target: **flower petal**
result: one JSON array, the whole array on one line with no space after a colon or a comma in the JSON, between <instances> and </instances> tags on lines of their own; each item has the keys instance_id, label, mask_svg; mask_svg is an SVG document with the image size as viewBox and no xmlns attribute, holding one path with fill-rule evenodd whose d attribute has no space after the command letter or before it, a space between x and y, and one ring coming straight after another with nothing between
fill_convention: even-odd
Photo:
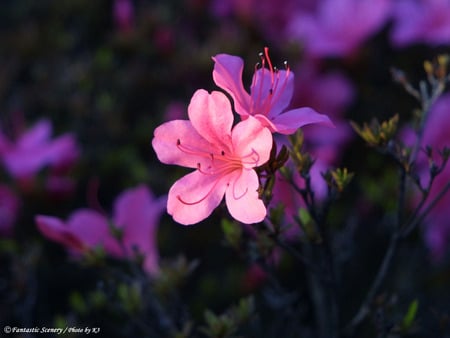
<instances>
[{"instance_id":1,"label":"flower petal","mask_svg":"<svg viewBox=\"0 0 450 338\"><path fill-rule=\"evenodd\" d=\"M69 249L75 252L80 253L85 248L84 244L80 238L75 234L72 231L63 221L55 217L40 215L36 215L35 220L36 224L41 233L47 238L52 240L65 246Z\"/></svg>"},{"instance_id":2,"label":"flower petal","mask_svg":"<svg viewBox=\"0 0 450 338\"><path fill-rule=\"evenodd\" d=\"M230 102L228 98L222 92L214 91L210 94L206 91L202 89L195 91L188 108L188 112L189 118L193 126L202 137L217 147L226 147L229 143L230 135L233 122L233 115Z\"/></svg>"},{"instance_id":3,"label":"flower petal","mask_svg":"<svg viewBox=\"0 0 450 338\"><path fill-rule=\"evenodd\" d=\"M159 200L155 199L148 188L144 184L135 188L130 189L122 193L116 200L114 208L113 224L123 230L123 241L124 245L128 251L127 255L132 256L135 246L145 257L144 265L147 272L154 273L158 271L158 262L157 237L156 233L158 225L158 219L165 208L166 198Z\"/></svg>"},{"instance_id":4,"label":"flower petal","mask_svg":"<svg viewBox=\"0 0 450 338\"><path fill-rule=\"evenodd\" d=\"M52 126L50 121L46 119L40 121L21 135L17 142L17 146L21 149L30 149L38 147L36 146L41 146L45 144L50 139L52 132Z\"/></svg>"},{"instance_id":5,"label":"flower petal","mask_svg":"<svg viewBox=\"0 0 450 338\"><path fill-rule=\"evenodd\" d=\"M167 164L174 164L197 169L198 163L203 163L211 158L205 158L204 154L213 153L216 149L212 147L210 143L197 133L191 122L186 120L174 120L163 124L155 129L152 145L160 161Z\"/></svg>"},{"instance_id":6,"label":"flower petal","mask_svg":"<svg viewBox=\"0 0 450 338\"><path fill-rule=\"evenodd\" d=\"M216 85L226 91L233 99L236 112L240 115L248 115L251 108L251 99L249 94L245 90L242 82L243 64L243 60L239 57L226 54L219 54L212 58L214 62L213 78Z\"/></svg>"},{"instance_id":7,"label":"flower petal","mask_svg":"<svg viewBox=\"0 0 450 338\"><path fill-rule=\"evenodd\" d=\"M206 175L198 171L193 172L176 181L169 191L168 197L167 208L168 213L173 216L173 219L179 223L186 225L197 223L208 217L212 212L220 203L226 190L227 182L227 177L220 178L215 175Z\"/></svg>"},{"instance_id":8,"label":"flower petal","mask_svg":"<svg viewBox=\"0 0 450 338\"><path fill-rule=\"evenodd\" d=\"M247 224L251 224L261 222L266 217L266 208L262 200L259 198L258 193L259 183L257 173L253 170L245 170L244 168L234 181L227 189L225 195L227 207L232 217L241 222Z\"/></svg>"},{"instance_id":9,"label":"flower petal","mask_svg":"<svg viewBox=\"0 0 450 338\"><path fill-rule=\"evenodd\" d=\"M272 74L269 69L263 68L255 72L251 89L251 96L252 100L255 104L256 110L252 113L257 114L262 114L270 117L274 117L278 115L287 108L291 101L293 95L294 85L294 73L283 70L280 70ZM269 95L273 96L270 99Z\"/></svg>"},{"instance_id":10,"label":"flower petal","mask_svg":"<svg viewBox=\"0 0 450 338\"><path fill-rule=\"evenodd\" d=\"M320 114L311 108L307 107L295 109L286 112L272 119L271 123L272 122L275 127L275 131L282 134L292 134L299 128L306 125L318 123L331 127L334 127L334 125L331 121L327 115Z\"/></svg>"},{"instance_id":11,"label":"flower petal","mask_svg":"<svg viewBox=\"0 0 450 338\"><path fill-rule=\"evenodd\" d=\"M112 236L107 218L101 214L93 210L87 209L81 209L74 212L69 218L67 223L72 233L76 235L87 247L92 248L99 246L103 247L105 251L113 255L121 256L122 251L116 239Z\"/></svg>"},{"instance_id":12,"label":"flower petal","mask_svg":"<svg viewBox=\"0 0 450 338\"><path fill-rule=\"evenodd\" d=\"M260 123L256 118L249 116L245 121L241 121L233 128L232 135L232 141L235 154L241 157L243 163L246 168L252 168L263 164L268 161L273 144L271 132Z\"/></svg>"}]
</instances>

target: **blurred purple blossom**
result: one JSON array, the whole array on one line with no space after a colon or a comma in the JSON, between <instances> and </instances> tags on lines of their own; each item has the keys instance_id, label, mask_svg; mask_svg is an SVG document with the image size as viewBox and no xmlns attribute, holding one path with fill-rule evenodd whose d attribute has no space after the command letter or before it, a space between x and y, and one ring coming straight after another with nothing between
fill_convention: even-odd
<instances>
[{"instance_id":1,"label":"blurred purple blossom","mask_svg":"<svg viewBox=\"0 0 450 338\"><path fill-rule=\"evenodd\" d=\"M169 104L164 114L164 120L167 121L183 119L187 119L188 118L187 113L186 104L182 102L178 101L174 101Z\"/></svg>"},{"instance_id":2,"label":"blurred purple blossom","mask_svg":"<svg viewBox=\"0 0 450 338\"><path fill-rule=\"evenodd\" d=\"M27 130L17 135L10 139L0 131L0 158L7 171L13 178L17 179L23 187L33 183L34 178L40 170L49 167L54 177L62 177L75 162L79 156L79 150L73 135L69 133L64 134L54 139L51 139L52 131L52 126L49 120L43 119Z\"/></svg>"},{"instance_id":3,"label":"blurred purple blossom","mask_svg":"<svg viewBox=\"0 0 450 338\"><path fill-rule=\"evenodd\" d=\"M20 204L18 197L14 193L8 186L0 184L0 236L8 236L12 234L12 230L15 222L17 218Z\"/></svg>"},{"instance_id":4,"label":"blurred purple blossom","mask_svg":"<svg viewBox=\"0 0 450 338\"><path fill-rule=\"evenodd\" d=\"M391 2L388 0L321 0L315 11L299 11L291 13L287 30L287 34L300 41L304 46L305 52L312 57L343 57L348 56L354 52L365 40L381 29L386 22L390 15L390 8Z\"/></svg>"},{"instance_id":5,"label":"blurred purple blossom","mask_svg":"<svg viewBox=\"0 0 450 338\"><path fill-rule=\"evenodd\" d=\"M113 9L113 16L114 22L119 32L126 33L130 32L133 28L134 24L134 6L131 0L114 0Z\"/></svg>"},{"instance_id":6,"label":"blurred purple blossom","mask_svg":"<svg viewBox=\"0 0 450 338\"><path fill-rule=\"evenodd\" d=\"M309 106L330 116L336 128L329 128L319 125L309 125L302 128L304 135L304 149L310 153L315 160L310 172L311 184L317 201L323 201L327 195L327 185L321 174L339 163L344 148L354 135L349 124L344 118L345 112L354 99L355 93L352 83L342 74L337 72L321 73L319 69L319 64L310 60L300 65L296 70L296 81L297 89L293 101L293 105ZM303 199L285 178L278 174L272 197L271 206L276 206L279 202L285 207L286 223L293 226L286 231L286 238L291 239L299 234L299 229L293 216L298 216L298 209L305 206ZM295 170L293 164L290 160L287 164L294 172L293 180L298 187L304 188L305 182ZM285 139L278 138L278 145L286 144Z\"/></svg>"},{"instance_id":7,"label":"blurred purple blossom","mask_svg":"<svg viewBox=\"0 0 450 338\"><path fill-rule=\"evenodd\" d=\"M394 24L391 33L391 40L393 44L399 47L403 47L411 44L422 43L433 45L450 44L450 2L447 0L397 0L393 7L393 14Z\"/></svg>"},{"instance_id":8,"label":"blurred purple blossom","mask_svg":"<svg viewBox=\"0 0 450 338\"><path fill-rule=\"evenodd\" d=\"M67 247L72 254L76 256L101 246L109 255L116 257L133 257L136 252L145 256L143 269L150 274L158 273L157 227L159 219L166 205L166 196L155 198L149 189L143 185L133 188L125 191L117 197L114 206L112 219L93 209L80 209L73 212L66 222L53 216L37 215L35 219L38 228L44 236ZM119 239L113 235L113 231L121 231L122 246Z\"/></svg>"},{"instance_id":9,"label":"blurred purple blossom","mask_svg":"<svg viewBox=\"0 0 450 338\"><path fill-rule=\"evenodd\" d=\"M295 68L295 90L291 105L298 106L308 106L316 110L324 113L328 115L335 121L335 119L341 117L348 107L353 101L356 95L353 83L341 72L337 70L333 70L325 72L321 70L321 63L316 60L305 60Z\"/></svg>"},{"instance_id":10,"label":"blurred purple blossom","mask_svg":"<svg viewBox=\"0 0 450 338\"><path fill-rule=\"evenodd\" d=\"M420 144L421 150L418 155L418 163L417 168L422 186L426 187L430 179L429 161L424 151L425 147L430 146L433 150L433 159L438 166L442 163L442 159L439 153L444 147L450 148L450 134L447 132L450 128L450 94L446 94L438 99L435 104L430 110L422 139ZM442 257L448 249L450 242L450 211L449 207L450 203L450 192L447 192L433 208L425 220L425 239L429 247L434 258L438 259ZM427 202L424 207L425 209L429 204L440 192L443 187L450 182L450 164L447 164L443 172L438 175L433 183ZM401 136L405 144L412 146L416 139L411 131L407 129L402 131ZM420 196L419 192L413 200L418 200Z\"/></svg>"}]
</instances>

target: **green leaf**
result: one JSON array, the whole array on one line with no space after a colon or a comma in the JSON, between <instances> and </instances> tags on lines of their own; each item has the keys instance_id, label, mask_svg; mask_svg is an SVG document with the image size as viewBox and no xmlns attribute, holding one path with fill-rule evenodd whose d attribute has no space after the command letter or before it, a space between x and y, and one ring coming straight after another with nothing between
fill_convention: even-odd
<instances>
[{"instance_id":1,"label":"green leaf","mask_svg":"<svg viewBox=\"0 0 450 338\"><path fill-rule=\"evenodd\" d=\"M415 299L415 300L411 302L407 311L407 312L403 318L402 323L402 328L404 331L408 331L412 326L416 317L418 309L419 304L417 299Z\"/></svg>"}]
</instances>

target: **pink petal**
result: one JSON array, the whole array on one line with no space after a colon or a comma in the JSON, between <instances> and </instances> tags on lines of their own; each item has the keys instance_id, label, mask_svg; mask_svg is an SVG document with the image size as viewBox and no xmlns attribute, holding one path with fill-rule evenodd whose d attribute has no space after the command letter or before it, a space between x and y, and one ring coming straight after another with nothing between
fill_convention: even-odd
<instances>
[{"instance_id":1,"label":"pink petal","mask_svg":"<svg viewBox=\"0 0 450 338\"><path fill-rule=\"evenodd\" d=\"M133 248L137 248L139 252L145 256L145 261L144 265L149 273L153 273L158 271L158 257L156 232L158 225L158 220L165 207L166 199L155 200L148 188L144 184L135 188L127 190L118 197L115 203L114 210L114 224L123 230L123 242L128 251L128 255L133 255Z\"/></svg>"},{"instance_id":2,"label":"pink petal","mask_svg":"<svg viewBox=\"0 0 450 338\"><path fill-rule=\"evenodd\" d=\"M331 127L335 127L331 121L328 116L318 113L314 110L307 107L302 108L294 109L284 113L272 119L272 122L275 127L275 131L282 134L290 134L294 133L297 129L303 126L310 124L319 123Z\"/></svg>"},{"instance_id":3,"label":"pink petal","mask_svg":"<svg viewBox=\"0 0 450 338\"><path fill-rule=\"evenodd\" d=\"M114 256L123 256L123 251L118 242L112 235L110 229L107 218L95 211L87 209L80 209L72 214L67 222L70 228L72 233L76 235L88 248L94 248L99 246L105 249L105 251Z\"/></svg>"},{"instance_id":4,"label":"pink petal","mask_svg":"<svg viewBox=\"0 0 450 338\"><path fill-rule=\"evenodd\" d=\"M249 95L245 90L242 83L243 61L240 57L224 54L219 54L212 58L215 62L214 66L213 75L214 83L231 95L234 102L234 106L237 113L241 115L248 115L251 108L251 99Z\"/></svg>"},{"instance_id":5,"label":"pink petal","mask_svg":"<svg viewBox=\"0 0 450 338\"><path fill-rule=\"evenodd\" d=\"M266 209L263 201L259 198L258 193L259 183L257 173L253 170L248 170L244 169L229 187L227 188L225 196L227 207L232 217L245 224L251 224L261 222L266 217Z\"/></svg>"},{"instance_id":6,"label":"pink petal","mask_svg":"<svg viewBox=\"0 0 450 338\"><path fill-rule=\"evenodd\" d=\"M52 126L49 120L45 120L38 121L32 128L28 129L25 133L21 135L17 142L18 147L22 149L26 149L35 148L46 143L50 139L52 132Z\"/></svg>"},{"instance_id":7,"label":"pink petal","mask_svg":"<svg viewBox=\"0 0 450 338\"><path fill-rule=\"evenodd\" d=\"M170 190L168 195L167 210L169 214L173 216L173 219L179 223L186 225L197 223L207 218L220 203L226 190L227 183L226 178L221 178L214 175L206 175L198 171L196 171L183 177L174 183Z\"/></svg>"},{"instance_id":8,"label":"pink petal","mask_svg":"<svg viewBox=\"0 0 450 338\"><path fill-rule=\"evenodd\" d=\"M65 246L69 249L75 252L79 253L83 250L85 246L83 242L77 235L73 233L69 226L59 219L55 217L40 215L36 215L35 220L36 224L41 233L46 237L52 240Z\"/></svg>"},{"instance_id":9,"label":"pink petal","mask_svg":"<svg viewBox=\"0 0 450 338\"><path fill-rule=\"evenodd\" d=\"M79 156L79 150L75 140L75 137L71 134L67 133L53 140L47 147L47 152L46 156L48 159L49 164L56 166L68 166L72 165Z\"/></svg>"},{"instance_id":10,"label":"pink petal","mask_svg":"<svg viewBox=\"0 0 450 338\"><path fill-rule=\"evenodd\" d=\"M211 143L220 147L228 147L233 120L233 116L229 99L222 93L214 90L210 95L207 91L200 89L195 92L188 107L188 112L189 118L193 126L201 136Z\"/></svg>"},{"instance_id":11,"label":"pink petal","mask_svg":"<svg viewBox=\"0 0 450 338\"><path fill-rule=\"evenodd\" d=\"M4 155L4 163L7 169L12 176L17 177L23 178L31 176L35 174L46 165L48 164L47 149L44 147L38 147L34 149L22 149L16 148L9 152Z\"/></svg>"},{"instance_id":12,"label":"pink petal","mask_svg":"<svg viewBox=\"0 0 450 338\"><path fill-rule=\"evenodd\" d=\"M197 169L198 163L206 165L206 161L210 162L210 158L205 158L204 153L213 153L217 150L213 146L197 133L190 121L184 120L174 120L163 124L155 129L152 145L160 161L167 164L174 164Z\"/></svg>"},{"instance_id":13,"label":"pink petal","mask_svg":"<svg viewBox=\"0 0 450 338\"><path fill-rule=\"evenodd\" d=\"M260 123L256 118L249 116L246 120L240 122L233 128L232 135L232 141L235 154L241 157L245 167L250 168L261 165L268 161L273 143L271 132Z\"/></svg>"}]
</instances>

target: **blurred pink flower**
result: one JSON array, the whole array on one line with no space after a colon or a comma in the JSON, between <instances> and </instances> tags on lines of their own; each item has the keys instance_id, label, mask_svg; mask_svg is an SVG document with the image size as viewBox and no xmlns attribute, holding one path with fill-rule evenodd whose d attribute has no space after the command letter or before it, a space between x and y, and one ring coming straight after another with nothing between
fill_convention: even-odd
<instances>
[{"instance_id":1,"label":"blurred pink flower","mask_svg":"<svg viewBox=\"0 0 450 338\"><path fill-rule=\"evenodd\" d=\"M327 71L321 71L321 63L317 60L305 60L296 67L295 73L299 75L295 77L295 91L291 102L295 106L308 106L317 111L324 112L333 119L333 123L337 119L342 117L346 110L353 101L356 95L353 83L343 74L337 70ZM328 128L322 128L327 131L332 131Z\"/></svg>"},{"instance_id":2,"label":"blurred pink flower","mask_svg":"<svg viewBox=\"0 0 450 338\"><path fill-rule=\"evenodd\" d=\"M10 188L5 185L0 185L0 235L4 236L8 236L12 234L12 230L15 222L17 218L20 204L18 197L14 193Z\"/></svg>"},{"instance_id":3,"label":"blurred pink flower","mask_svg":"<svg viewBox=\"0 0 450 338\"><path fill-rule=\"evenodd\" d=\"M320 203L326 198L328 187L321 174L339 164L343 150L354 134L349 124L343 117L345 111L355 96L353 86L342 74L335 72L321 74L317 63L310 60L299 66L298 77L296 81L298 90L293 99L294 105L307 105L319 111L326 112L333 120L336 128L328 128L319 124L308 125L302 128L304 136L304 149L312 155L315 161L310 171L311 183L315 196L316 201ZM293 216L298 216L298 209L306 206L301 196L282 175L277 175L270 208L280 203L285 207L285 223L292 225L285 233L286 239L296 239L299 234L299 229ZM298 187L304 188L305 183L298 173L294 173L294 180ZM278 139L279 148L283 144L288 145L285 140ZM289 161L286 165L290 167L295 171L293 163Z\"/></svg>"},{"instance_id":4,"label":"blurred pink flower","mask_svg":"<svg viewBox=\"0 0 450 338\"><path fill-rule=\"evenodd\" d=\"M126 33L133 29L134 21L134 6L131 0L114 0L113 9L113 17L115 24L119 31Z\"/></svg>"},{"instance_id":5,"label":"blurred pink flower","mask_svg":"<svg viewBox=\"0 0 450 338\"><path fill-rule=\"evenodd\" d=\"M315 57L344 57L349 55L353 52L369 37L381 29L386 22L390 15L390 6L391 2L388 0L321 0L318 5L315 11L311 12L301 11L293 12L289 20L289 26L287 29L287 34L301 41L304 45L305 52L309 55Z\"/></svg>"},{"instance_id":6,"label":"blurred pink flower","mask_svg":"<svg viewBox=\"0 0 450 338\"><path fill-rule=\"evenodd\" d=\"M450 94L446 94L438 99L429 113L421 144L421 150L428 146L433 147L433 159L439 166L442 160L438 153L441 150L445 147L450 148L450 135L448 131L450 128ZM450 211L449 207L450 203L450 192L447 192L434 207L426 218L424 230L426 243L430 249L433 256L437 259L441 258L449 248L450 240ZM447 163L445 170L436 177L429 194L428 201L424 208L436 197L444 186L450 182L450 163ZM423 151L419 152L417 169L423 186L426 187L430 179L429 166L428 158ZM404 141L407 145L412 145L415 140L414 135L408 130L403 130L402 137ZM419 199L421 195L418 193L415 200Z\"/></svg>"},{"instance_id":7,"label":"blurred pink flower","mask_svg":"<svg viewBox=\"0 0 450 338\"><path fill-rule=\"evenodd\" d=\"M179 119L183 119L187 117L187 115L185 107L185 103L176 101L171 103L170 103L166 109L164 116L164 120L167 121L175 120Z\"/></svg>"},{"instance_id":8,"label":"blurred pink flower","mask_svg":"<svg viewBox=\"0 0 450 338\"><path fill-rule=\"evenodd\" d=\"M293 95L294 87L294 75L286 65L286 70L279 70L273 67L268 54L268 48L264 48L264 53L261 57L261 66L255 72L249 94L245 91L242 81L243 65L243 61L240 57L224 54L219 54L212 58L215 63L213 73L213 78L216 84L230 95L233 99L236 112L245 120L249 116L253 116L273 132L284 134L292 134L299 128L309 124L320 123L329 126L334 126L329 118L325 115L320 114L308 107L299 108L285 111L289 105Z\"/></svg>"},{"instance_id":9,"label":"blurred pink flower","mask_svg":"<svg viewBox=\"0 0 450 338\"><path fill-rule=\"evenodd\" d=\"M154 274L158 272L157 230L158 220L164 208L166 201L166 197L155 198L146 186L142 185L129 189L120 194L115 201L113 215L111 219L92 209L81 209L72 213L67 221L51 216L37 215L35 219L38 228L44 236L65 246L70 252L76 256L96 247L101 247L110 255L116 257L133 257L136 250L145 257L143 268L150 274ZM112 233L111 224L122 232L122 245Z\"/></svg>"},{"instance_id":10,"label":"blurred pink flower","mask_svg":"<svg viewBox=\"0 0 450 338\"><path fill-rule=\"evenodd\" d=\"M403 47L410 44L419 43L425 43L433 45L450 44L450 2L447 0L399 0L394 3L393 11L394 24L391 33L391 39L393 44L399 47Z\"/></svg>"},{"instance_id":11,"label":"blurred pink flower","mask_svg":"<svg viewBox=\"0 0 450 338\"><path fill-rule=\"evenodd\" d=\"M187 225L199 222L208 217L221 201L224 195L228 209L232 217L244 223L254 223L262 221L266 215L266 208L258 196L259 180L254 168L265 163L269 158L272 145L271 132L250 115L245 121L238 123L232 130L233 118L230 101L223 93L214 90L211 94L204 90L196 90L188 107L189 120L176 120L165 123L155 129L152 144L160 162L172 164L198 169L175 182L169 192L167 210L177 222Z\"/></svg>"},{"instance_id":12,"label":"blurred pink flower","mask_svg":"<svg viewBox=\"0 0 450 338\"><path fill-rule=\"evenodd\" d=\"M5 135L0 134L0 157L9 174L21 182L28 183L33 180L36 174L45 167L49 167L56 172L65 172L76 160L79 156L79 150L73 135L67 133L55 139L51 140L52 128L51 122L47 120L41 120L25 132L17 136L15 140L7 139Z\"/></svg>"},{"instance_id":13,"label":"blurred pink flower","mask_svg":"<svg viewBox=\"0 0 450 338\"><path fill-rule=\"evenodd\" d=\"M233 17L245 22L256 24L266 38L270 39L271 43L285 43L280 37L285 36L284 32L288 24L291 13L303 10L310 10L316 6L316 0L284 0L281 6L279 2L271 0L211 0L210 11L214 16L219 17L221 24L227 17Z\"/></svg>"},{"instance_id":14,"label":"blurred pink flower","mask_svg":"<svg viewBox=\"0 0 450 338\"><path fill-rule=\"evenodd\" d=\"M294 217L298 217L299 208L304 208L307 206L299 193L281 174L277 174L276 181L273 191L273 196L270 203L270 207L275 207L280 204L284 206L284 226L289 226L284 234L285 238L289 240L297 240L300 233L300 229ZM319 157L315 157L315 162L310 171L311 183L311 187L314 192L315 199L319 202L325 199L327 195L327 185L322 176L331 166L331 164L324 161ZM295 171L293 163L290 161L285 165L293 169L293 179L295 184L301 189L305 188L305 180Z\"/></svg>"}]
</instances>

